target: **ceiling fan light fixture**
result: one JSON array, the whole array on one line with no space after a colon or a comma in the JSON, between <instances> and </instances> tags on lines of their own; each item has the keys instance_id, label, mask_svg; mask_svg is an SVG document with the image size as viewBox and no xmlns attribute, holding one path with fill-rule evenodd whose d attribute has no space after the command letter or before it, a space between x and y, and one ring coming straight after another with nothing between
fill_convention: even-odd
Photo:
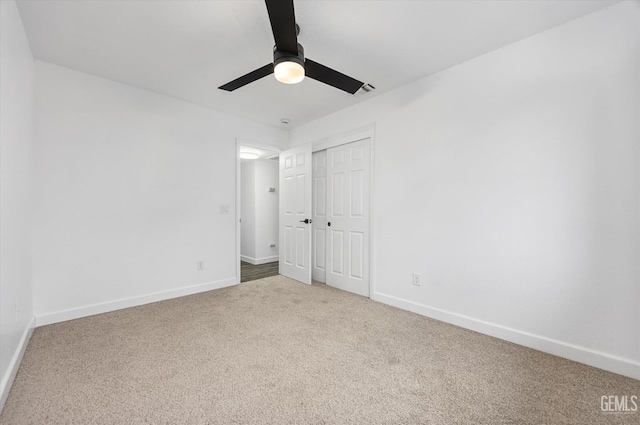
<instances>
[{"instance_id":1,"label":"ceiling fan light fixture","mask_svg":"<svg viewBox=\"0 0 640 425\"><path fill-rule=\"evenodd\" d=\"M273 70L275 78L280 82L286 84L296 84L301 82L305 77L305 64L304 49L301 44L297 43L297 54L285 51L278 51L275 45L273 49L274 66Z\"/></svg>"},{"instance_id":2,"label":"ceiling fan light fixture","mask_svg":"<svg viewBox=\"0 0 640 425\"><path fill-rule=\"evenodd\" d=\"M305 75L304 66L296 61L290 60L283 60L276 64L274 68L274 75L277 80L282 83L287 84L295 84L299 83L304 79Z\"/></svg>"}]
</instances>

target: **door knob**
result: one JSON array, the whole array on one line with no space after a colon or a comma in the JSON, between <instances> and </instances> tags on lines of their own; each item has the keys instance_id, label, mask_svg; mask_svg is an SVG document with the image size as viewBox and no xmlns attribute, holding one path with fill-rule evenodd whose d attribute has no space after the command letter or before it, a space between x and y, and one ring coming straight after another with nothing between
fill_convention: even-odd
<instances>
[{"instance_id":1,"label":"door knob","mask_svg":"<svg viewBox=\"0 0 640 425\"><path fill-rule=\"evenodd\" d=\"M331 226L331 222L328 222L327 225L328 226L330 227Z\"/></svg>"},{"instance_id":2,"label":"door knob","mask_svg":"<svg viewBox=\"0 0 640 425\"><path fill-rule=\"evenodd\" d=\"M312 223L312 219L303 219L305 220L300 220L301 223L303 223L307 224Z\"/></svg>"}]
</instances>

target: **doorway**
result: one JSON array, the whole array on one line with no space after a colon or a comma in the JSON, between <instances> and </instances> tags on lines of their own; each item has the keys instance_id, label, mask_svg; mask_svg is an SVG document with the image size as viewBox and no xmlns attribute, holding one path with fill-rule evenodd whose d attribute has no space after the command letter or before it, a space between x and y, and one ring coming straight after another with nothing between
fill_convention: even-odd
<instances>
[{"instance_id":1,"label":"doorway","mask_svg":"<svg viewBox=\"0 0 640 425\"><path fill-rule=\"evenodd\" d=\"M262 146L238 144L238 167L239 233L238 273L240 282L255 280L278 274L279 246L278 239L278 207L279 203L278 158L278 151Z\"/></svg>"}]
</instances>

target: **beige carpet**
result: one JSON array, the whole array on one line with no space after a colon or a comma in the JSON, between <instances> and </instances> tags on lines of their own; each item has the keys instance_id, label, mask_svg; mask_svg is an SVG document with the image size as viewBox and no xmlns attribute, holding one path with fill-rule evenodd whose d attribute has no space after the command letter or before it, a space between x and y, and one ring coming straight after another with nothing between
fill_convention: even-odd
<instances>
[{"instance_id":1,"label":"beige carpet","mask_svg":"<svg viewBox=\"0 0 640 425\"><path fill-rule=\"evenodd\" d=\"M601 395L640 395L640 382L419 316L321 285L308 286L277 276L228 288L35 329L0 421L4 424L414 424L595 424L640 423L640 414L603 414L600 409Z\"/></svg>"}]
</instances>

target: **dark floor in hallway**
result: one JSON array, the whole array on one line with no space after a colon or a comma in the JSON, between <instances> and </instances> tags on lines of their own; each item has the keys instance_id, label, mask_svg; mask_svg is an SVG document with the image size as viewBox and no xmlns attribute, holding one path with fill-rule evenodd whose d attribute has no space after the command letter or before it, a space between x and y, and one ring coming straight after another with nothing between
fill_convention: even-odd
<instances>
[{"instance_id":1,"label":"dark floor in hallway","mask_svg":"<svg viewBox=\"0 0 640 425\"><path fill-rule=\"evenodd\" d=\"M245 282L260 279L267 277L274 276L279 274L279 264L277 261L263 264L259 265L253 265L249 263L241 261L241 282Z\"/></svg>"}]
</instances>

